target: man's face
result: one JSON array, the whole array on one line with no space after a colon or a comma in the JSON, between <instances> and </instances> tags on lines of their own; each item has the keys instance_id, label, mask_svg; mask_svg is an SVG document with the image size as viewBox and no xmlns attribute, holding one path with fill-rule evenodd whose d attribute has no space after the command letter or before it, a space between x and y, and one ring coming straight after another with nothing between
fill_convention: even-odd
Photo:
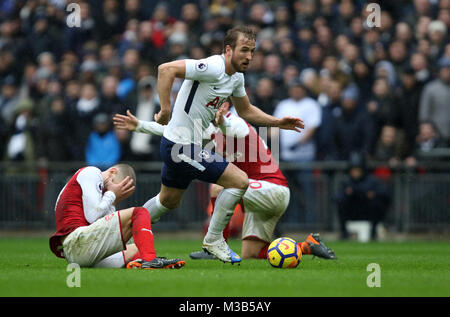
<instances>
[{"instance_id":1,"label":"man's face","mask_svg":"<svg viewBox=\"0 0 450 317\"><path fill-rule=\"evenodd\" d=\"M447 83L450 83L450 67L442 67L440 70L439 74L441 79L442 80Z\"/></svg>"},{"instance_id":2,"label":"man's face","mask_svg":"<svg viewBox=\"0 0 450 317\"><path fill-rule=\"evenodd\" d=\"M239 34L238 38L236 42L236 45L234 49L230 48L232 52L231 61L232 65L236 71L240 72L244 72L248 69L250 61L252 60L255 49L255 41L247 38L243 34Z\"/></svg>"},{"instance_id":3,"label":"man's face","mask_svg":"<svg viewBox=\"0 0 450 317\"><path fill-rule=\"evenodd\" d=\"M351 178L357 180L361 179L363 175L363 171L362 168L358 167L352 167L350 170L350 174Z\"/></svg>"}]
</instances>

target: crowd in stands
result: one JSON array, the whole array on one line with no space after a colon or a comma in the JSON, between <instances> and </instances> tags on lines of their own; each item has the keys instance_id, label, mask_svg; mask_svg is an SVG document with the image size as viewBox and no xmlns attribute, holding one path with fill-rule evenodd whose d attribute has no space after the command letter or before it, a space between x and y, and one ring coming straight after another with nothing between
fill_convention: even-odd
<instances>
[{"instance_id":1,"label":"crowd in stands","mask_svg":"<svg viewBox=\"0 0 450 317\"><path fill-rule=\"evenodd\" d=\"M181 0L177 1L113 0L2 0L0 7L0 161L84 161L89 164L107 166L120 160L137 161L159 160L159 137L114 130L111 117L128 109L140 119L151 120L159 108L156 84L157 65L176 59L192 58L199 59L222 52L222 40L226 31L236 24L247 24L257 31L257 48L245 77L247 93L252 103L271 115L297 114L306 121L307 129L302 134L280 133L281 159L287 161L348 160L351 152L363 152L370 160L413 165L435 148L449 148L450 134L450 0L414 0L380 1L380 23L377 27L368 24L372 11L365 9L371 1L353 0L277 0L269 1L245 0ZM70 3L79 3L81 22L79 27L68 27L66 7ZM174 98L181 84L181 79L174 83L172 94Z\"/></svg>"}]
</instances>

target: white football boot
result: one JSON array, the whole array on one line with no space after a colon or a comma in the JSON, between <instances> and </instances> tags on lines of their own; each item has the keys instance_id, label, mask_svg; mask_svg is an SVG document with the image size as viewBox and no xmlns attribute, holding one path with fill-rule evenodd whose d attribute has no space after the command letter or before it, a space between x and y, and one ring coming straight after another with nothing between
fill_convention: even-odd
<instances>
[{"instance_id":1,"label":"white football boot","mask_svg":"<svg viewBox=\"0 0 450 317\"><path fill-rule=\"evenodd\" d=\"M241 260L240 256L230 249L224 238L223 237L219 239L218 240L211 243L207 243L205 239L204 239L202 247L204 251L215 256L222 261L232 263L232 264L241 262Z\"/></svg>"}]
</instances>

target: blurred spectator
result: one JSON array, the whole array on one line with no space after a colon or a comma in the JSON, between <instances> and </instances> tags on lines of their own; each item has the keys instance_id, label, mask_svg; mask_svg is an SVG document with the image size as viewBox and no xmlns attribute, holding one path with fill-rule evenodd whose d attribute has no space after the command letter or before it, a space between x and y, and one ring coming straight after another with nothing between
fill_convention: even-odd
<instances>
[{"instance_id":1,"label":"blurred spectator","mask_svg":"<svg viewBox=\"0 0 450 317\"><path fill-rule=\"evenodd\" d=\"M414 74L417 80L421 85L422 86L429 82L431 77L431 73L429 68L428 65L428 61L426 57L423 53L418 52L413 54L412 53L410 60L410 64L413 70L414 70Z\"/></svg>"},{"instance_id":2,"label":"blurred spectator","mask_svg":"<svg viewBox=\"0 0 450 317\"><path fill-rule=\"evenodd\" d=\"M338 159L335 146L335 118L341 115L342 110L341 101L342 88L339 82L331 80L328 75L321 78L322 93L318 99L322 107L321 118L321 123L316 136L318 149L317 152L317 158L320 160L331 160Z\"/></svg>"},{"instance_id":3,"label":"blurred spectator","mask_svg":"<svg viewBox=\"0 0 450 317\"><path fill-rule=\"evenodd\" d=\"M361 105L365 105L368 101L373 83L373 76L371 71L368 65L362 60L358 60L354 65L352 70L351 79L352 77L352 82L357 88L359 92L359 101Z\"/></svg>"},{"instance_id":4,"label":"blurred spectator","mask_svg":"<svg viewBox=\"0 0 450 317\"><path fill-rule=\"evenodd\" d=\"M94 117L100 112L100 101L97 89L95 85L91 83L86 83L82 85L80 97L76 103L74 111L75 132L76 140L74 147L75 147L75 159L80 160L84 159L84 151L86 142L91 132Z\"/></svg>"},{"instance_id":5,"label":"blurred spectator","mask_svg":"<svg viewBox=\"0 0 450 317\"><path fill-rule=\"evenodd\" d=\"M358 97L357 92L353 89L346 89L343 93L341 99L342 112L337 112L333 122L331 134L333 138L331 144L333 148L330 152L333 158L339 160L348 160L351 153L356 152L368 155L371 151L371 146L376 135L374 133L373 122L370 116L363 110L358 110Z\"/></svg>"},{"instance_id":6,"label":"blurred spectator","mask_svg":"<svg viewBox=\"0 0 450 317\"><path fill-rule=\"evenodd\" d=\"M340 185L340 189L337 198L341 238L346 239L350 237L346 227L348 220L368 220L371 224L371 237L373 241L377 239L376 230L377 224L383 221L390 205L391 198L387 187L378 179L371 175L367 169L363 155L352 153L349 159L349 169L347 175Z\"/></svg>"},{"instance_id":7,"label":"blurred spectator","mask_svg":"<svg viewBox=\"0 0 450 317\"><path fill-rule=\"evenodd\" d=\"M419 132L416 138L415 142L415 146L414 150L413 157L418 160L433 160L440 157L438 155L433 155L434 150L436 149L448 147L448 145L442 138L438 129L434 123L430 121L422 121L419 126Z\"/></svg>"},{"instance_id":8,"label":"blurred spectator","mask_svg":"<svg viewBox=\"0 0 450 317\"><path fill-rule=\"evenodd\" d=\"M450 99L450 57L444 57L440 59L438 64L439 68L439 77L426 85L420 99L419 114L419 121L429 121L433 122L441 133L445 143L449 145L450 137L450 108L447 103Z\"/></svg>"},{"instance_id":9,"label":"blurred spectator","mask_svg":"<svg viewBox=\"0 0 450 317\"><path fill-rule=\"evenodd\" d=\"M430 22L428 26L428 37L430 40L431 48L430 52L430 56L433 61L437 61L437 60L443 53L445 45L448 41L447 36L447 26L442 21L438 20L433 20L435 21Z\"/></svg>"},{"instance_id":10,"label":"blurred spectator","mask_svg":"<svg viewBox=\"0 0 450 317\"><path fill-rule=\"evenodd\" d=\"M367 104L367 110L373 122L373 127L375 136L379 136L381 131L382 126L383 126L389 122L392 116L393 112L393 105L392 107L393 99L392 90L389 84L388 79L382 77L378 77L374 82L372 89L372 96L371 100ZM370 147L374 145L372 144Z\"/></svg>"},{"instance_id":11,"label":"blurred spectator","mask_svg":"<svg viewBox=\"0 0 450 317\"><path fill-rule=\"evenodd\" d=\"M308 90L309 93L312 98L317 99L319 93L321 88L320 85L320 79L317 72L311 68L306 68L301 71L300 75L298 75L298 69L293 67L292 75L289 77L284 76L284 81L285 85L293 79L298 76L299 80L303 83ZM285 69L284 73L286 73L289 66Z\"/></svg>"},{"instance_id":12,"label":"blurred spectator","mask_svg":"<svg viewBox=\"0 0 450 317\"><path fill-rule=\"evenodd\" d=\"M43 52L49 51L57 56L61 55L61 46L60 48L61 39L59 33L55 33L52 29L49 28L49 22L48 18L44 13L40 13L35 16L33 23L33 27L31 32L27 33L27 48L29 53L31 54L32 58L36 58Z\"/></svg>"},{"instance_id":13,"label":"blurred spectator","mask_svg":"<svg viewBox=\"0 0 450 317\"><path fill-rule=\"evenodd\" d=\"M99 15L95 17L96 23L95 30L96 34L96 38L101 42L107 40L113 40L117 37L123 32L123 27L125 23L118 0L105 0L101 2L103 6L102 10L98 13Z\"/></svg>"},{"instance_id":14,"label":"blurred spectator","mask_svg":"<svg viewBox=\"0 0 450 317\"><path fill-rule=\"evenodd\" d=\"M17 85L16 80L13 75L8 75L3 81L1 89L0 100L0 113L3 120L8 125L12 123L16 106L19 101L18 94L18 89Z\"/></svg>"},{"instance_id":15,"label":"blurred spectator","mask_svg":"<svg viewBox=\"0 0 450 317\"><path fill-rule=\"evenodd\" d=\"M168 28L170 28L176 20L175 18L170 15L168 8L168 4L164 2L159 2L155 8L152 15L150 21L152 29L152 33L151 37L153 46L159 50L163 49L166 43L168 31Z\"/></svg>"},{"instance_id":16,"label":"blurred spectator","mask_svg":"<svg viewBox=\"0 0 450 317\"><path fill-rule=\"evenodd\" d=\"M187 3L185 4L184 4L181 10L181 20L185 22L186 23L189 30L189 33L196 36L202 32L202 25L201 14L199 10L199 8L196 3ZM193 38L190 39L193 40Z\"/></svg>"},{"instance_id":17,"label":"blurred spectator","mask_svg":"<svg viewBox=\"0 0 450 317\"><path fill-rule=\"evenodd\" d=\"M395 167L402 161L406 158L406 146L402 132L398 130L392 125L384 125L381 130L381 134L375 145L375 148L371 157L372 161L388 162L390 167Z\"/></svg>"},{"instance_id":18,"label":"blurred spectator","mask_svg":"<svg viewBox=\"0 0 450 317\"><path fill-rule=\"evenodd\" d=\"M300 134L290 130L280 130L281 144L281 159L285 161L314 161L316 154L316 146L314 138L317 129L320 125L321 109L318 103L313 99L307 96L307 89L299 80L295 80L290 84L289 93L289 98L281 101L276 107L273 115L277 117L291 116L301 117L305 124L305 129Z\"/></svg>"},{"instance_id":19,"label":"blurred spectator","mask_svg":"<svg viewBox=\"0 0 450 317\"><path fill-rule=\"evenodd\" d=\"M95 38L94 33L97 27L96 22L92 16L90 4L84 1L79 3L80 7L80 13L81 23L80 27L66 27L64 37L64 51L72 51L80 56L83 44L90 40Z\"/></svg>"},{"instance_id":20,"label":"blurred spectator","mask_svg":"<svg viewBox=\"0 0 450 317\"><path fill-rule=\"evenodd\" d=\"M16 108L14 110L14 115L13 124L8 131L9 137L7 143L6 161L17 161L34 162L35 158L35 141L33 136L35 133L36 124L33 120L32 113L34 106L32 99L24 99L19 101Z\"/></svg>"},{"instance_id":21,"label":"blurred spectator","mask_svg":"<svg viewBox=\"0 0 450 317\"><path fill-rule=\"evenodd\" d=\"M252 61L249 65L248 71L246 73L246 78L245 83L253 89L255 89L257 85L257 84L262 77L263 75L265 62L265 58L264 54L260 51L255 51Z\"/></svg>"},{"instance_id":22,"label":"blurred spectator","mask_svg":"<svg viewBox=\"0 0 450 317\"><path fill-rule=\"evenodd\" d=\"M143 10L142 11L141 1L139 0L126 0L124 5L125 15L124 20L127 22L133 19L135 19L139 21L141 21L147 18Z\"/></svg>"},{"instance_id":23,"label":"blurred spectator","mask_svg":"<svg viewBox=\"0 0 450 317\"><path fill-rule=\"evenodd\" d=\"M278 102L275 95L275 87L274 82L271 78L263 77L258 82L255 93L253 97L253 102L256 106L262 110L267 113L274 113L275 107Z\"/></svg>"},{"instance_id":24,"label":"blurred spectator","mask_svg":"<svg viewBox=\"0 0 450 317\"><path fill-rule=\"evenodd\" d=\"M418 131L418 122L419 102L423 87L418 81L412 68L407 68L400 74L401 84L394 92L394 99L392 105L392 115L389 121L404 133L406 146L406 154L407 156L411 155L414 148L415 139Z\"/></svg>"},{"instance_id":25,"label":"blurred spectator","mask_svg":"<svg viewBox=\"0 0 450 317\"><path fill-rule=\"evenodd\" d=\"M329 55L324 58L323 63L323 69L327 71L332 80L333 80L337 81L340 85L342 87L346 87L348 84L350 79L348 74L345 73L340 69L339 64L338 58L332 55Z\"/></svg>"},{"instance_id":26,"label":"blurred spectator","mask_svg":"<svg viewBox=\"0 0 450 317\"><path fill-rule=\"evenodd\" d=\"M124 114L125 110L122 104L117 95L118 85L119 83L117 78L113 76L107 76L102 80L101 94L99 104L100 102L101 111L106 113L111 116L117 113Z\"/></svg>"},{"instance_id":27,"label":"blurred spectator","mask_svg":"<svg viewBox=\"0 0 450 317\"><path fill-rule=\"evenodd\" d=\"M53 98L50 104L49 111L42 115L39 125L39 129L37 135L37 157L42 160L50 161L68 161L72 159L72 147L74 135L73 134L73 122L67 109L63 98L59 96Z\"/></svg>"},{"instance_id":28,"label":"blurred spectator","mask_svg":"<svg viewBox=\"0 0 450 317\"><path fill-rule=\"evenodd\" d=\"M277 86L282 83L282 67L283 65L280 56L275 54L269 54L271 55L267 55L264 59L264 71L263 76L268 77L274 81L274 82Z\"/></svg>"},{"instance_id":29,"label":"blurred spectator","mask_svg":"<svg viewBox=\"0 0 450 317\"><path fill-rule=\"evenodd\" d=\"M96 166L102 169L106 168L115 164L121 159L121 149L120 144L114 132L111 128L111 118L105 113L98 113L93 120L93 130L89 135L85 151L86 164L93 166Z\"/></svg>"},{"instance_id":30,"label":"blurred spectator","mask_svg":"<svg viewBox=\"0 0 450 317\"><path fill-rule=\"evenodd\" d=\"M156 100L157 89L156 88L156 79L150 75L141 79L138 84L138 89L135 103L136 105L135 116L144 121L153 121L154 116L159 110L159 105ZM159 147L160 137L150 134L134 133L131 135L130 146L131 152L134 160L140 160L151 161L159 159Z\"/></svg>"},{"instance_id":31,"label":"blurred spectator","mask_svg":"<svg viewBox=\"0 0 450 317\"><path fill-rule=\"evenodd\" d=\"M302 118L306 127L301 133L291 130L280 130L280 156L281 160L289 162L311 162L316 159L317 145L316 146L315 134L321 123L321 109L319 104L313 99L308 97L306 88L298 79L290 82L289 94L289 98L281 101L275 108L274 116L278 117L291 116ZM301 187L303 193L304 210L306 215L307 221L313 221L315 213L314 210L314 191L312 173L311 171L299 171L295 176L297 182Z\"/></svg>"}]
</instances>

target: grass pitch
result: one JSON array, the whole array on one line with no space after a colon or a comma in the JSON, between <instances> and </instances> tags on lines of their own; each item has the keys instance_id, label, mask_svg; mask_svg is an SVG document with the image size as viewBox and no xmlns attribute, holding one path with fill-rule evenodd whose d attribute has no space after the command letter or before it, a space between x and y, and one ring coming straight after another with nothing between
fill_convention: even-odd
<instances>
[{"instance_id":1,"label":"grass pitch","mask_svg":"<svg viewBox=\"0 0 450 317\"><path fill-rule=\"evenodd\" d=\"M80 276L80 287L69 288L66 283L69 274L66 261L55 257L48 248L48 238L28 238L0 239L0 296L5 297L63 296L74 297L82 296L183 297L320 297L350 296L355 297L387 296L406 297L417 296L450 297L450 242L413 242L391 243L385 242L362 244L355 242L327 242L335 251L338 257L336 261L324 260L304 255L301 264L295 269L276 269L271 267L266 260L244 260L240 266L210 260L196 261L189 259L189 253L200 248L201 240L168 240L155 238L158 255L170 257L180 257L186 260L186 266L179 270L139 270L82 268ZM376 263L380 265L380 287L368 287L366 281L371 272L366 270L369 263ZM230 245L236 252L240 252L240 240L231 240Z\"/></svg>"}]
</instances>

